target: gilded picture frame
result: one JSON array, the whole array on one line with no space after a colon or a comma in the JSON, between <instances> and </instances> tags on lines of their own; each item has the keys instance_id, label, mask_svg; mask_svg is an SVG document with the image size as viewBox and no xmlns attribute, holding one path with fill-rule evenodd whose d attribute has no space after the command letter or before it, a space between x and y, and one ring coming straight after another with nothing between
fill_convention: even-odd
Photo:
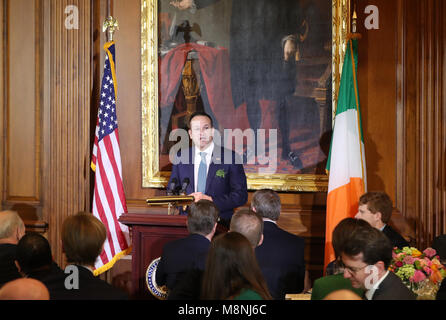
<instances>
[{"instance_id":1,"label":"gilded picture frame","mask_svg":"<svg viewBox=\"0 0 446 320\"><path fill-rule=\"evenodd\" d=\"M158 26L158 0L141 0L141 93L142 103L141 107L142 129L142 187L165 188L171 172L160 170L159 123L159 75L158 37L159 33ZM251 173L247 172L248 189L253 190L268 188L278 191L317 192L325 192L328 188L328 176L324 174L289 174L283 173L265 174ZM346 39L350 28L350 0L331 0L332 10L332 49L331 84L332 106L336 104Z\"/></svg>"}]
</instances>

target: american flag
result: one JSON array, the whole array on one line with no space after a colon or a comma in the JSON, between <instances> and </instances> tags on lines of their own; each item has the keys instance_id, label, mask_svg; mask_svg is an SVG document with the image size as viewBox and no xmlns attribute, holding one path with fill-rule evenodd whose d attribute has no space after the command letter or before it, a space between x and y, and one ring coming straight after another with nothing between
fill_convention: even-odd
<instances>
[{"instance_id":1,"label":"american flag","mask_svg":"<svg viewBox=\"0 0 446 320\"><path fill-rule=\"evenodd\" d=\"M106 52L103 79L102 79L100 99L94 144L93 148L91 166L95 174L95 184L92 211L94 216L101 220L105 226L107 231L107 238L105 242L103 251L96 261L95 266L95 275L101 274L111 268L118 259L131 251L130 244L128 227L122 224L118 220L120 215L127 212L126 201L123 187L121 162L119 142L117 114L116 109L116 92L117 88L115 70L115 47L114 42L108 42L103 46Z\"/></svg>"}]
</instances>

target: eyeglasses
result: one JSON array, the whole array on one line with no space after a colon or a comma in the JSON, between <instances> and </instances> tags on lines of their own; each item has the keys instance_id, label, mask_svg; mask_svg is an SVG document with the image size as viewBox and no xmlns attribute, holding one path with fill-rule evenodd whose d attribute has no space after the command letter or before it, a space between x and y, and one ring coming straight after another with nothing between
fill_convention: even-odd
<instances>
[{"instance_id":1,"label":"eyeglasses","mask_svg":"<svg viewBox=\"0 0 446 320\"><path fill-rule=\"evenodd\" d=\"M366 265L362 267L356 267L346 266L340 259L339 261L339 266L346 270L350 273L354 275L358 273L360 271L366 268L369 265Z\"/></svg>"}]
</instances>

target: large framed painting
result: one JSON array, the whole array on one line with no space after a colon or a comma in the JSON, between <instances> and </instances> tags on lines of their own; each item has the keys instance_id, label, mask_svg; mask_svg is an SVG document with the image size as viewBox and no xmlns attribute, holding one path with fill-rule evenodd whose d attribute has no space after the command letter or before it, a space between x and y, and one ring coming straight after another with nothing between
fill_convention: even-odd
<instances>
[{"instance_id":1,"label":"large framed painting","mask_svg":"<svg viewBox=\"0 0 446 320\"><path fill-rule=\"evenodd\" d=\"M325 169L331 138L333 111L336 102L346 38L349 30L350 4L348 0L142 0L141 11L142 109L142 163L143 187L165 187L170 176L172 152L189 141L187 133L189 116L197 110L211 115L214 121L214 141L238 153L245 169L249 189L269 188L280 191L327 191L328 179Z\"/></svg>"}]
</instances>

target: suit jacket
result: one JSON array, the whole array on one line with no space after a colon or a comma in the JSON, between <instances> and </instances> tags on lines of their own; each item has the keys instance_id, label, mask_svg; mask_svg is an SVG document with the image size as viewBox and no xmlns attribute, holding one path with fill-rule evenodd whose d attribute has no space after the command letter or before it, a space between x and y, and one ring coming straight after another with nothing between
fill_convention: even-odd
<instances>
[{"instance_id":1,"label":"suit jacket","mask_svg":"<svg viewBox=\"0 0 446 320\"><path fill-rule=\"evenodd\" d=\"M383 230L382 232L386 235L391 242L394 248L395 247L402 248L410 245L409 244L398 232L397 232L391 227L388 225L386 225Z\"/></svg>"},{"instance_id":2,"label":"suit jacket","mask_svg":"<svg viewBox=\"0 0 446 320\"><path fill-rule=\"evenodd\" d=\"M67 277L72 277L76 273L69 273L65 274L62 270L58 270L38 279L46 285L49 290L51 300L129 300L128 294L112 286L99 278L94 276L92 272L83 266L76 266L78 271L79 279L79 288L66 289L65 280L71 280ZM70 281L68 282L71 284L74 282Z\"/></svg>"},{"instance_id":3,"label":"suit jacket","mask_svg":"<svg viewBox=\"0 0 446 320\"><path fill-rule=\"evenodd\" d=\"M440 287L436 295L436 300L446 300L446 277L441 283Z\"/></svg>"},{"instance_id":4,"label":"suit jacket","mask_svg":"<svg viewBox=\"0 0 446 320\"><path fill-rule=\"evenodd\" d=\"M264 221L264 239L262 244L255 249L256 256L260 267L267 283L270 293L274 299L284 299L286 293L299 293L303 291L304 287L305 270L304 251L304 239L280 229L275 223Z\"/></svg>"},{"instance_id":5,"label":"suit jacket","mask_svg":"<svg viewBox=\"0 0 446 320\"><path fill-rule=\"evenodd\" d=\"M221 218L228 221L232 218L233 209L245 204L248 197L246 176L242 165L240 159L236 160L236 156L235 152L215 145L208 171L206 182L205 194L212 197L213 201L219 210ZM168 185L171 185L172 179L176 178L180 185L187 177L190 182L186 189L186 194L193 193L195 189L194 172L194 148L188 148L189 155L185 155L186 163L178 160L181 159L181 150L178 154L177 160L179 163L173 165L170 179ZM228 155L232 158L227 159Z\"/></svg>"},{"instance_id":6,"label":"suit jacket","mask_svg":"<svg viewBox=\"0 0 446 320\"><path fill-rule=\"evenodd\" d=\"M202 235L196 234L190 234L188 237L170 242L164 246L162 255L157 267L156 274L156 282L158 286L166 285L169 291L173 289L177 283L178 278L189 270L194 269L204 270L207 255L210 245L210 241Z\"/></svg>"},{"instance_id":7,"label":"suit jacket","mask_svg":"<svg viewBox=\"0 0 446 320\"><path fill-rule=\"evenodd\" d=\"M17 245L11 244L0 244L0 287L7 282L17 279L22 277L19 272L14 262L16 258L16 251Z\"/></svg>"},{"instance_id":8,"label":"suit jacket","mask_svg":"<svg viewBox=\"0 0 446 320\"><path fill-rule=\"evenodd\" d=\"M416 296L406 287L399 277L392 272L389 272L388 276L383 280L379 286L375 291L372 297L372 300L415 300Z\"/></svg>"},{"instance_id":9,"label":"suit jacket","mask_svg":"<svg viewBox=\"0 0 446 320\"><path fill-rule=\"evenodd\" d=\"M187 271L178 276L177 281L173 289L168 291L168 295L167 300L200 300L202 281L204 270L195 268Z\"/></svg>"}]
</instances>

